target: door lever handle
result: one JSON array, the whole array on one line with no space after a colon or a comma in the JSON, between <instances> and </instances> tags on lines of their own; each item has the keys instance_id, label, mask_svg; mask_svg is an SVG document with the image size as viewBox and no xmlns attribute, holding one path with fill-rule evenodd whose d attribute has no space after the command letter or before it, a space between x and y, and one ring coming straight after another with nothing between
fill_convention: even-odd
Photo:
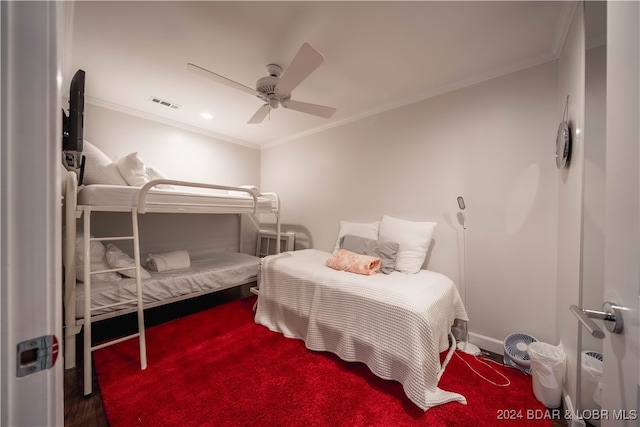
<instances>
[{"instance_id":1,"label":"door lever handle","mask_svg":"<svg viewBox=\"0 0 640 427\"><path fill-rule=\"evenodd\" d=\"M604 332L601 330L589 316L590 313L592 316L596 313L590 310L585 310L575 305L571 305L570 309L580 322L587 330L592 336L596 338L603 339L605 336Z\"/></svg>"},{"instance_id":2,"label":"door lever handle","mask_svg":"<svg viewBox=\"0 0 640 427\"><path fill-rule=\"evenodd\" d=\"M601 339L605 337L604 333L595 323L592 319L598 319L603 321L607 330L613 333L621 333L623 329L623 322L620 309L616 304L609 302L605 302L602 307L602 311L598 311L581 308L575 305L571 305L570 309L572 312L593 337Z\"/></svg>"}]
</instances>

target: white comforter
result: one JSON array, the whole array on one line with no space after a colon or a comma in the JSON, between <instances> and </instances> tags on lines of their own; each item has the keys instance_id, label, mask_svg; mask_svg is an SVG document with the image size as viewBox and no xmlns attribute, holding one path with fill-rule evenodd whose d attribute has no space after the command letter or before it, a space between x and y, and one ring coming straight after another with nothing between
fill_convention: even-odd
<instances>
[{"instance_id":1,"label":"white comforter","mask_svg":"<svg viewBox=\"0 0 640 427\"><path fill-rule=\"evenodd\" d=\"M449 278L439 273L423 270L416 274L394 272L389 275L380 274L366 276L335 270L325 266L329 253L308 249L263 258L260 275L258 304L255 318L256 322L288 337L303 339L308 349L335 353L344 360L364 362L378 377L400 381L410 400L424 410L437 405L453 401L467 402L462 395L438 389L438 382L441 369L439 353L449 348L448 335L454 319L468 320L464 305L454 284Z\"/></svg>"}]
</instances>

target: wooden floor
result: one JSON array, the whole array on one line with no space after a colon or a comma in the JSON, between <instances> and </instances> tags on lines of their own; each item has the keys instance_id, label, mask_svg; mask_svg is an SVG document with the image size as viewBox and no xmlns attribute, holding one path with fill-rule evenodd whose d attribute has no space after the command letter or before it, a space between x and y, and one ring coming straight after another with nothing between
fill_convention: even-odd
<instances>
[{"instance_id":1,"label":"wooden floor","mask_svg":"<svg viewBox=\"0 0 640 427\"><path fill-rule=\"evenodd\" d=\"M93 393L88 396L83 396L83 379L82 334L78 334L77 342L77 364L76 368L65 371L64 378L65 427L108 427L109 425L104 411L98 382L93 368ZM145 314L145 322L148 327L190 314L236 299L245 297L249 295L248 286L246 286L216 293L195 299L172 304L170 311L163 307L147 310ZM93 335L95 339L106 339L114 337L113 331L118 331L120 335L135 332L137 326L135 315L129 315L96 323L93 327ZM485 356L498 362L502 362L502 355L486 352ZM565 420L552 420L553 427L564 427L568 425Z\"/></svg>"},{"instance_id":2,"label":"wooden floor","mask_svg":"<svg viewBox=\"0 0 640 427\"><path fill-rule=\"evenodd\" d=\"M65 426L72 427L105 427L109 425L103 408L99 388L94 375L93 387L94 393L86 397L83 396L83 383L82 366L77 366L76 368L65 371L64 378L64 391L65 411L64 416L65 422Z\"/></svg>"}]
</instances>

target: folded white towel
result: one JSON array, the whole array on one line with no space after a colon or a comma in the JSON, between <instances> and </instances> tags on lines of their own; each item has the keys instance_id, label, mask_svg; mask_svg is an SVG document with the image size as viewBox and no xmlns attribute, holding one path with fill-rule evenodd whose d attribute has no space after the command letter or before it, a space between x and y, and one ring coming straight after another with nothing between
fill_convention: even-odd
<instances>
[{"instance_id":1,"label":"folded white towel","mask_svg":"<svg viewBox=\"0 0 640 427\"><path fill-rule=\"evenodd\" d=\"M146 260L146 265L150 270L160 272L185 268L190 267L190 260L188 252L185 250L177 250L156 254L149 254Z\"/></svg>"}]
</instances>

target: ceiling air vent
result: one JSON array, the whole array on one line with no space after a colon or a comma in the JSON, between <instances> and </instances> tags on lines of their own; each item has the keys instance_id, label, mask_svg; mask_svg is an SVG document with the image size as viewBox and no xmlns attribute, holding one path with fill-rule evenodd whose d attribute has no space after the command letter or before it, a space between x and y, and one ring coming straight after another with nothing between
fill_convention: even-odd
<instances>
[{"instance_id":1,"label":"ceiling air vent","mask_svg":"<svg viewBox=\"0 0 640 427\"><path fill-rule=\"evenodd\" d=\"M152 96L148 99L152 102L172 109L177 110L181 108L181 106L175 103L153 96Z\"/></svg>"}]
</instances>

